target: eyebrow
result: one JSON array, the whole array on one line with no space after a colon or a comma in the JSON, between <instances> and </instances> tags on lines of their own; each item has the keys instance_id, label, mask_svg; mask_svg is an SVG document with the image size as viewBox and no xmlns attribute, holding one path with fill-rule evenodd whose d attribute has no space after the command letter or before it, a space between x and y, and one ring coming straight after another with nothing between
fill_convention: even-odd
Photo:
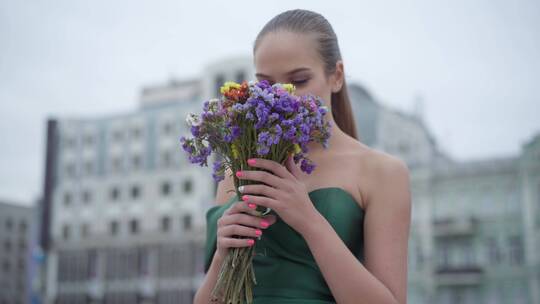
<instances>
[{"instance_id":1,"label":"eyebrow","mask_svg":"<svg viewBox=\"0 0 540 304\"><path fill-rule=\"evenodd\" d=\"M298 72L305 71L309 71L310 69L306 67L299 67L301 68L297 68L286 73L286 75L290 75ZM256 73L256 77L265 77L270 78L270 77L264 74L260 73Z\"/></svg>"}]
</instances>

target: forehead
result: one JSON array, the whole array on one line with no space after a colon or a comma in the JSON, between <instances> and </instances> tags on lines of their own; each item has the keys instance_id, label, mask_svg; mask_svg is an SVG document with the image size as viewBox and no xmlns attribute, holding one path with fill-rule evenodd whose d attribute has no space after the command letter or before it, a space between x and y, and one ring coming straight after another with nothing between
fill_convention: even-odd
<instances>
[{"instance_id":1,"label":"forehead","mask_svg":"<svg viewBox=\"0 0 540 304\"><path fill-rule=\"evenodd\" d=\"M304 67L313 70L318 70L322 68L322 62L319 58L316 47L315 39L313 35L299 34L286 31L279 31L265 34L259 44L254 54L254 61L256 73L274 77L284 76L288 72L298 68Z\"/></svg>"}]
</instances>

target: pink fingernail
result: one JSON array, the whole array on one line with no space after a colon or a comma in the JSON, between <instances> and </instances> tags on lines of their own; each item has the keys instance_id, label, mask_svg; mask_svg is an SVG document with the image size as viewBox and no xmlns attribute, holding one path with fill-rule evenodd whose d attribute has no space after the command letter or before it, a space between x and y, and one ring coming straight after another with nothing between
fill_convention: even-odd
<instances>
[{"instance_id":1,"label":"pink fingernail","mask_svg":"<svg viewBox=\"0 0 540 304\"><path fill-rule=\"evenodd\" d=\"M250 203L249 202L248 207L252 209L256 209L256 205L252 203Z\"/></svg>"},{"instance_id":2,"label":"pink fingernail","mask_svg":"<svg viewBox=\"0 0 540 304\"><path fill-rule=\"evenodd\" d=\"M248 195L243 195L242 198L243 201L247 201L248 199Z\"/></svg>"},{"instance_id":3,"label":"pink fingernail","mask_svg":"<svg viewBox=\"0 0 540 304\"><path fill-rule=\"evenodd\" d=\"M267 228L269 226L269 222L265 220L263 220L261 221L261 225L263 228Z\"/></svg>"},{"instance_id":4,"label":"pink fingernail","mask_svg":"<svg viewBox=\"0 0 540 304\"><path fill-rule=\"evenodd\" d=\"M248 159L247 161L249 165L255 165L256 161L255 159Z\"/></svg>"},{"instance_id":5,"label":"pink fingernail","mask_svg":"<svg viewBox=\"0 0 540 304\"><path fill-rule=\"evenodd\" d=\"M242 173L243 175L242 171L237 171L236 174L237 177L242 177Z\"/></svg>"},{"instance_id":6,"label":"pink fingernail","mask_svg":"<svg viewBox=\"0 0 540 304\"><path fill-rule=\"evenodd\" d=\"M252 239L248 239L248 241L247 241L250 246L251 246L256 242Z\"/></svg>"},{"instance_id":7,"label":"pink fingernail","mask_svg":"<svg viewBox=\"0 0 540 304\"><path fill-rule=\"evenodd\" d=\"M257 236L260 236L262 233L262 231L258 229L255 231L255 232Z\"/></svg>"}]
</instances>

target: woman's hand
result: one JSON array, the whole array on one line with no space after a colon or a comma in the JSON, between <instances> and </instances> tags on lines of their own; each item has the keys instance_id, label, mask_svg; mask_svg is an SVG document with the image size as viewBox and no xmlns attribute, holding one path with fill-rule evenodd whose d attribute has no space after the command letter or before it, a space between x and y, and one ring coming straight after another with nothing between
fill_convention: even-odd
<instances>
[{"instance_id":1,"label":"woman's hand","mask_svg":"<svg viewBox=\"0 0 540 304\"><path fill-rule=\"evenodd\" d=\"M236 174L239 179L246 179L258 181L265 184L257 184L245 185L238 190L245 195L242 195L242 200L248 203L252 203L273 209L278 214L280 218L295 230L303 235L309 226L312 219L319 215L318 211L314 206L309 196L306 188L303 182L299 179L301 172L294 162L292 155L289 155L284 166L277 162L271 160L256 158L247 160L250 166L262 168L272 172L272 173L261 170L250 170L238 171Z\"/></svg>"},{"instance_id":2,"label":"woman's hand","mask_svg":"<svg viewBox=\"0 0 540 304\"><path fill-rule=\"evenodd\" d=\"M262 217L256 216L254 209L257 207L253 204L249 205L242 201L238 201L230 206L217 221L217 248L215 254L222 258L226 257L226 256L230 247L246 247L251 246L255 243L254 239L259 237L263 234L260 228L265 229L277 221L276 215L269 215ZM249 237L242 239L231 237L234 235Z\"/></svg>"}]
</instances>

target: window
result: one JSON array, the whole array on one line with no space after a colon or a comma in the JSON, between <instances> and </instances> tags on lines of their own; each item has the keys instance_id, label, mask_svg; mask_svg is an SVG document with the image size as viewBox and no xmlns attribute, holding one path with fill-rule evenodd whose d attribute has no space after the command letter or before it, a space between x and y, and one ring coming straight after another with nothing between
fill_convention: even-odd
<instances>
[{"instance_id":1,"label":"window","mask_svg":"<svg viewBox=\"0 0 540 304\"><path fill-rule=\"evenodd\" d=\"M11 231L11 230L13 226L13 222L11 218L8 218L5 223L5 226L7 231Z\"/></svg>"},{"instance_id":2,"label":"window","mask_svg":"<svg viewBox=\"0 0 540 304\"><path fill-rule=\"evenodd\" d=\"M402 142L398 144L398 149L400 153L406 154L410 151L408 143L404 142Z\"/></svg>"},{"instance_id":3,"label":"window","mask_svg":"<svg viewBox=\"0 0 540 304\"><path fill-rule=\"evenodd\" d=\"M161 230L164 232L166 232L170 230L170 217L166 216L163 216L161 219Z\"/></svg>"},{"instance_id":4,"label":"window","mask_svg":"<svg viewBox=\"0 0 540 304\"><path fill-rule=\"evenodd\" d=\"M116 130L113 134L113 140L120 141L123 139L123 132L120 130Z\"/></svg>"},{"instance_id":5,"label":"window","mask_svg":"<svg viewBox=\"0 0 540 304\"><path fill-rule=\"evenodd\" d=\"M75 177L75 165L71 163L70 164L66 164L65 169L65 175L68 177Z\"/></svg>"},{"instance_id":6,"label":"window","mask_svg":"<svg viewBox=\"0 0 540 304\"><path fill-rule=\"evenodd\" d=\"M138 199L140 196L140 187L137 185L133 185L131 188L131 197L134 199Z\"/></svg>"},{"instance_id":7,"label":"window","mask_svg":"<svg viewBox=\"0 0 540 304\"><path fill-rule=\"evenodd\" d=\"M163 196L168 196L171 192L171 183L166 181L161 184L161 192Z\"/></svg>"},{"instance_id":8,"label":"window","mask_svg":"<svg viewBox=\"0 0 540 304\"><path fill-rule=\"evenodd\" d=\"M138 257L139 255L139 273L144 276L144 275L148 275L150 272L150 263L149 250L146 248L141 248L140 247Z\"/></svg>"},{"instance_id":9,"label":"window","mask_svg":"<svg viewBox=\"0 0 540 304\"><path fill-rule=\"evenodd\" d=\"M140 137L142 132L140 128L134 127L136 128L133 128L131 133L133 138L135 139Z\"/></svg>"},{"instance_id":10,"label":"window","mask_svg":"<svg viewBox=\"0 0 540 304\"><path fill-rule=\"evenodd\" d=\"M98 264L97 258L97 250L95 249L90 249L88 253L88 272L89 278L94 278L96 277Z\"/></svg>"},{"instance_id":11,"label":"window","mask_svg":"<svg viewBox=\"0 0 540 304\"><path fill-rule=\"evenodd\" d=\"M131 221L130 219L130 230L132 234L138 234L139 230L139 224L137 220L136 219L132 219Z\"/></svg>"},{"instance_id":12,"label":"window","mask_svg":"<svg viewBox=\"0 0 540 304\"><path fill-rule=\"evenodd\" d=\"M9 240L5 240L4 245L4 251L6 252L10 252L10 251L12 247L11 245L12 245L10 240L8 239Z\"/></svg>"},{"instance_id":13,"label":"window","mask_svg":"<svg viewBox=\"0 0 540 304\"><path fill-rule=\"evenodd\" d=\"M64 205L66 206L70 205L72 201L72 197L70 193L69 192L65 192L67 193L64 193L64 197L63 202L64 200Z\"/></svg>"},{"instance_id":14,"label":"window","mask_svg":"<svg viewBox=\"0 0 540 304\"><path fill-rule=\"evenodd\" d=\"M416 241L415 251L416 253L415 258L416 256L416 262L417 270L420 270L422 267L425 259L421 245L420 241L419 239L417 243Z\"/></svg>"},{"instance_id":15,"label":"window","mask_svg":"<svg viewBox=\"0 0 540 304\"><path fill-rule=\"evenodd\" d=\"M68 149L74 147L75 145L75 139L72 137L66 137L64 141L64 148Z\"/></svg>"},{"instance_id":16,"label":"window","mask_svg":"<svg viewBox=\"0 0 540 304\"><path fill-rule=\"evenodd\" d=\"M84 192L83 190L82 196L82 200L84 203L88 203L92 200L92 196L90 191L89 190L85 190Z\"/></svg>"},{"instance_id":17,"label":"window","mask_svg":"<svg viewBox=\"0 0 540 304\"><path fill-rule=\"evenodd\" d=\"M487 240L487 245L488 259L490 263L495 264L500 262L501 260L501 253L499 248L498 245L496 237L489 237Z\"/></svg>"},{"instance_id":18,"label":"window","mask_svg":"<svg viewBox=\"0 0 540 304\"><path fill-rule=\"evenodd\" d=\"M4 272L7 273L10 271L10 266L9 261L5 260L4 259L2 267Z\"/></svg>"},{"instance_id":19,"label":"window","mask_svg":"<svg viewBox=\"0 0 540 304\"><path fill-rule=\"evenodd\" d=\"M110 191L110 199L114 201L118 200L120 197L120 191L118 187L113 187Z\"/></svg>"},{"instance_id":20,"label":"window","mask_svg":"<svg viewBox=\"0 0 540 304\"><path fill-rule=\"evenodd\" d=\"M183 224L184 230L188 231L191 230L192 226L192 218L190 214L187 214L183 216Z\"/></svg>"},{"instance_id":21,"label":"window","mask_svg":"<svg viewBox=\"0 0 540 304\"><path fill-rule=\"evenodd\" d=\"M119 226L117 221L114 220L109 223L109 231L112 236L117 235L118 233L118 228Z\"/></svg>"},{"instance_id":22,"label":"window","mask_svg":"<svg viewBox=\"0 0 540 304\"><path fill-rule=\"evenodd\" d=\"M163 151L161 154L161 161L162 167L167 167L171 166L172 162L172 157L170 152L168 151Z\"/></svg>"},{"instance_id":23,"label":"window","mask_svg":"<svg viewBox=\"0 0 540 304\"><path fill-rule=\"evenodd\" d=\"M86 161L84 166L85 168L85 174L87 175L91 175L93 172L93 167L94 169L93 162L91 161Z\"/></svg>"},{"instance_id":24,"label":"window","mask_svg":"<svg viewBox=\"0 0 540 304\"><path fill-rule=\"evenodd\" d=\"M26 247L27 248L25 240L21 239L20 241L19 239L19 250L24 251L26 251Z\"/></svg>"},{"instance_id":25,"label":"window","mask_svg":"<svg viewBox=\"0 0 540 304\"><path fill-rule=\"evenodd\" d=\"M140 169L141 167L141 156L139 155L133 155L132 158L132 168L135 169Z\"/></svg>"},{"instance_id":26,"label":"window","mask_svg":"<svg viewBox=\"0 0 540 304\"><path fill-rule=\"evenodd\" d=\"M85 145L90 146L94 143L94 138L91 134L87 134L85 137L84 141Z\"/></svg>"},{"instance_id":27,"label":"window","mask_svg":"<svg viewBox=\"0 0 540 304\"><path fill-rule=\"evenodd\" d=\"M62 233L64 240L67 240L70 236L70 227L66 224L65 224L62 229Z\"/></svg>"},{"instance_id":28,"label":"window","mask_svg":"<svg viewBox=\"0 0 540 304\"><path fill-rule=\"evenodd\" d=\"M471 240L467 240L460 244L460 246L459 250L462 255L462 261L461 261L463 266L474 266L476 263L474 248L474 247Z\"/></svg>"},{"instance_id":29,"label":"window","mask_svg":"<svg viewBox=\"0 0 540 304\"><path fill-rule=\"evenodd\" d=\"M523 244L521 236L517 235L515 236L511 236L508 238L509 252L509 263L513 265L522 265L524 261L524 253Z\"/></svg>"},{"instance_id":30,"label":"window","mask_svg":"<svg viewBox=\"0 0 540 304\"><path fill-rule=\"evenodd\" d=\"M81 237L84 238L88 237L89 233L89 225L85 223L81 225Z\"/></svg>"},{"instance_id":31,"label":"window","mask_svg":"<svg viewBox=\"0 0 540 304\"><path fill-rule=\"evenodd\" d=\"M215 80L216 96L220 96L221 94L220 89L223 85L225 81L225 79L223 75L219 74L217 76L216 74Z\"/></svg>"},{"instance_id":32,"label":"window","mask_svg":"<svg viewBox=\"0 0 540 304\"><path fill-rule=\"evenodd\" d=\"M19 258L17 262L17 266L19 270L19 271L23 271L25 266L25 263L23 259L21 258ZM20 280L19 283L21 283Z\"/></svg>"},{"instance_id":33,"label":"window","mask_svg":"<svg viewBox=\"0 0 540 304\"><path fill-rule=\"evenodd\" d=\"M236 76L235 78L237 83L242 83L242 82L247 79L245 79L245 75L244 71L238 71L236 72Z\"/></svg>"},{"instance_id":34,"label":"window","mask_svg":"<svg viewBox=\"0 0 540 304\"><path fill-rule=\"evenodd\" d=\"M183 187L184 193L187 193L185 194L191 193L192 189L192 182L191 180L188 180L184 181Z\"/></svg>"},{"instance_id":35,"label":"window","mask_svg":"<svg viewBox=\"0 0 540 304\"><path fill-rule=\"evenodd\" d=\"M27 223L23 220L22 219L19 223L19 231L22 233L26 233L27 229Z\"/></svg>"},{"instance_id":36,"label":"window","mask_svg":"<svg viewBox=\"0 0 540 304\"><path fill-rule=\"evenodd\" d=\"M120 172L122 169L122 161L120 157L114 157L112 160L112 171L116 172Z\"/></svg>"},{"instance_id":37,"label":"window","mask_svg":"<svg viewBox=\"0 0 540 304\"><path fill-rule=\"evenodd\" d=\"M163 124L163 133L166 134L170 134L172 132L173 128L173 123L171 122L167 122Z\"/></svg>"}]
</instances>

